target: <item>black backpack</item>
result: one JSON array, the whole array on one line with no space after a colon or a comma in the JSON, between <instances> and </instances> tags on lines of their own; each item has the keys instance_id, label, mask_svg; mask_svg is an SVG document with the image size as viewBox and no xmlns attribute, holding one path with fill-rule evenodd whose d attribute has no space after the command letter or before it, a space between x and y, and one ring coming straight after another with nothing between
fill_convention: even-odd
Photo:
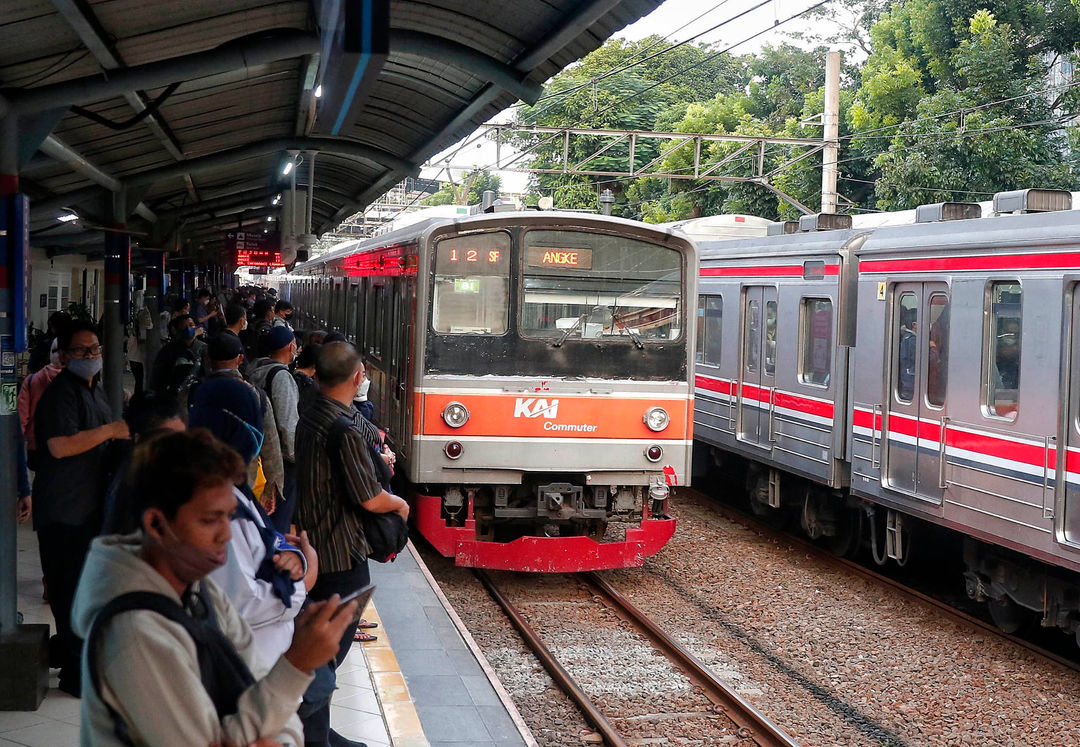
<instances>
[{"instance_id":1,"label":"black backpack","mask_svg":"<svg viewBox=\"0 0 1080 747\"><path fill-rule=\"evenodd\" d=\"M367 510L360 506L359 516L369 548L368 558L381 563L393 562L398 554L403 550L409 539L407 522L397 513L375 513ZM336 478L343 486L348 484L343 475L339 475L341 461L340 456L345 432L353 427L350 419L341 415L333 424L327 438L326 453L330 460ZM372 460L378 473L379 483L388 490L389 483L389 469L378 453L376 447L368 445L373 452ZM387 478L383 483L384 473Z\"/></svg>"},{"instance_id":2,"label":"black backpack","mask_svg":"<svg viewBox=\"0 0 1080 747\"><path fill-rule=\"evenodd\" d=\"M232 644L221 631L210 598L203 583L198 592L189 594L196 616L168 596L150 591L129 592L112 599L96 615L86 640L87 665L92 685L98 697L105 705L114 723L114 734L123 745L134 745L128 727L118 712L103 699L101 689L101 677L98 665L100 641L105 624L117 614L135 610L150 610L183 627L195 642L201 680L215 707L219 720L237 712L239 698L255 681L249 669Z\"/></svg>"}]
</instances>

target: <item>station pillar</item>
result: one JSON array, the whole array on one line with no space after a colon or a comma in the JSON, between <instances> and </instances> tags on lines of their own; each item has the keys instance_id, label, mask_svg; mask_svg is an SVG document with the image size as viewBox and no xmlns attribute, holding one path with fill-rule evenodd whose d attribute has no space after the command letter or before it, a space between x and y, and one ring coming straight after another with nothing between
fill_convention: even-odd
<instances>
[{"instance_id":1,"label":"station pillar","mask_svg":"<svg viewBox=\"0 0 1080 747\"><path fill-rule=\"evenodd\" d=\"M146 285L144 300L146 306L150 311L155 326L147 332L145 348L145 362L144 366L146 378L144 385L149 385L149 375L161 346L161 336L159 332L159 317L164 299L164 280L167 276L165 270L165 252L148 249L141 250L145 265Z\"/></svg>"},{"instance_id":2,"label":"station pillar","mask_svg":"<svg viewBox=\"0 0 1080 747\"><path fill-rule=\"evenodd\" d=\"M130 237L126 232L126 193L122 190L113 195L113 221L105 236L104 270L105 274L105 302L102 320L104 369L102 379L114 419L119 419L123 415L124 395L122 381L124 366L124 327L128 320L130 308L130 274L131 260Z\"/></svg>"},{"instance_id":3,"label":"station pillar","mask_svg":"<svg viewBox=\"0 0 1080 747\"><path fill-rule=\"evenodd\" d=\"M27 288L29 245L29 207L27 197L19 193L18 172L18 130L15 116L0 117L0 662L0 710L35 710L40 704L48 689L47 647L49 625L19 625L17 609L17 549L16 504L18 499L16 451L18 447L16 353L25 351L27 344Z\"/></svg>"}]
</instances>

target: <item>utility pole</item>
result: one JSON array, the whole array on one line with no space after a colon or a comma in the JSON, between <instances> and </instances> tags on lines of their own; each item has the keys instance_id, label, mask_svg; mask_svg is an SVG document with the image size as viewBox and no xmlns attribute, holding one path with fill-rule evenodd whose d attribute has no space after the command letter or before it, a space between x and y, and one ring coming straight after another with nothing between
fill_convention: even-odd
<instances>
[{"instance_id":1,"label":"utility pole","mask_svg":"<svg viewBox=\"0 0 1080 747\"><path fill-rule=\"evenodd\" d=\"M837 51L827 53L824 95L823 128L823 143L821 205L820 212L825 213L837 213L837 193L838 171L837 166L839 145L838 141L839 131L839 93L841 58L841 53Z\"/></svg>"}]
</instances>

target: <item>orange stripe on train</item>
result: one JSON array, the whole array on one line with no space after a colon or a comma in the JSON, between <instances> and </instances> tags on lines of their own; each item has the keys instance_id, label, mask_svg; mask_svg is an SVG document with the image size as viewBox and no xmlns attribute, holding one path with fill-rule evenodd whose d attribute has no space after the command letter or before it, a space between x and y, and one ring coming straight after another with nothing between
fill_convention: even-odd
<instances>
[{"instance_id":1,"label":"orange stripe on train","mask_svg":"<svg viewBox=\"0 0 1080 747\"><path fill-rule=\"evenodd\" d=\"M615 438L669 440L684 440L691 437L687 417L687 398L671 399L618 399L609 397L554 395L537 396L510 394L475 394L463 392L455 395L424 394L423 435L491 436L575 438ZM465 426L456 429L446 425L442 417L443 409L451 402L459 402L469 410L470 416ZM656 406L664 407L671 418L667 428L658 433L651 431L643 422L645 411Z\"/></svg>"}]
</instances>

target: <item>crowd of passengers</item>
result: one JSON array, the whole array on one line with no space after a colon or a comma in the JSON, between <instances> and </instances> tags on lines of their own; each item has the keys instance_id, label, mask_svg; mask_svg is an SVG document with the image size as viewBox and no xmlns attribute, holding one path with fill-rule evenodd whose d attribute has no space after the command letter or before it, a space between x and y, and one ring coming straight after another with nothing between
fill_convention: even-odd
<instances>
[{"instance_id":1,"label":"crowd of passengers","mask_svg":"<svg viewBox=\"0 0 1080 747\"><path fill-rule=\"evenodd\" d=\"M355 641L375 640L356 602L340 599L369 583L368 552L360 512L409 514L407 502L389 491L395 456L384 444L367 393L369 384L361 357L342 334L294 331L291 304L257 288L197 291L194 302L176 296L158 317L136 292L125 348L135 384L121 419L115 420L101 385L102 347L96 326L58 312L49 319L48 337L35 348L17 401L25 451L19 449L19 521L32 521L39 543L44 590L58 630L50 642L50 665L59 669L59 689L81 698L82 745L259 745L359 745L330 729L330 706L338 669ZM146 360L149 338L160 333L162 345L154 360Z\"/></svg>"}]
</instances>

